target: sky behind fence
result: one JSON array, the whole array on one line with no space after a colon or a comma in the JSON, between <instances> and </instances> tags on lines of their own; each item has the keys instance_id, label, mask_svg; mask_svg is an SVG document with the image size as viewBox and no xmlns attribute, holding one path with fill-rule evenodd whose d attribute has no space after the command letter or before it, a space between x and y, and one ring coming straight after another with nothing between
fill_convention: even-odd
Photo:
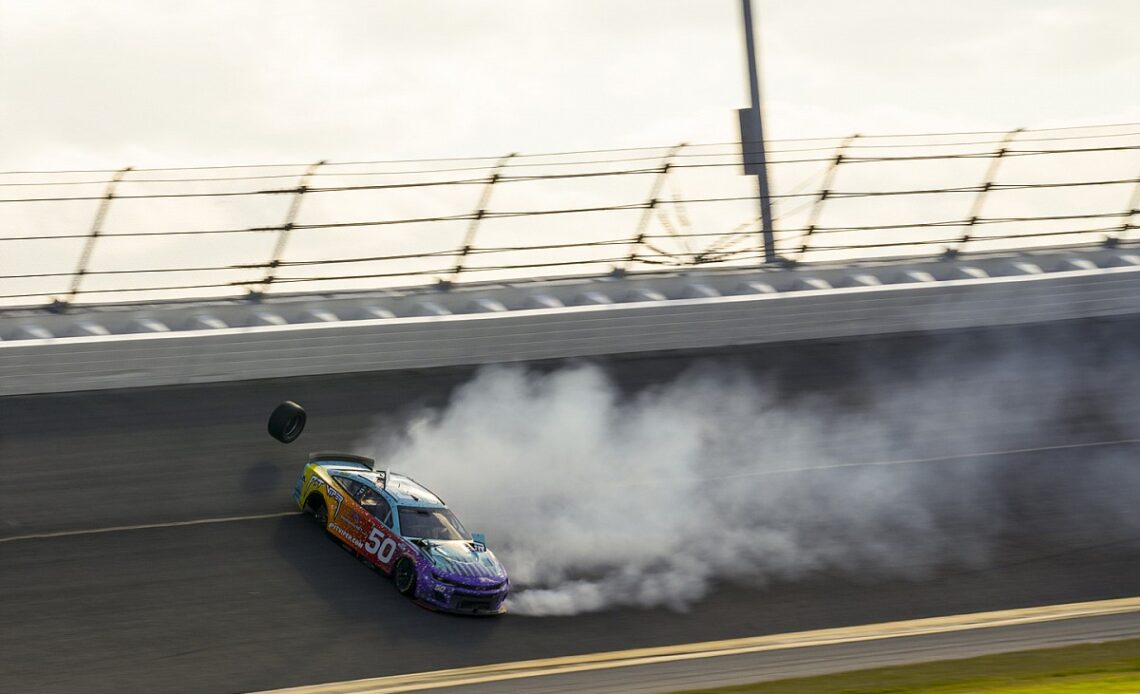
<instances>
[{"instance_id":1,"label":"sky behind fence","mask_svg":"<svg viewBox=\"0 0 1140 694\"><path fill-rule=\"evenodd\" d=\"M755 181L739 174L735 109L747 103L738 1L641 0L372 2L113 0L77 5L66 0L0 0L0 89L4 94L0 171L90 169L77 173L3 175L0 197L75 198L0 204L0 238L0 264L0 305L40 305L51 300L102 301L270 291L310 291L559 274L755 263ZM768 135L812 140L772 142L779 254L812 263L854 255L931 253L943 246L974 252L1006 243L1075 243L1126 229L1134 161L1135 125L1111 130L1070 125L1138 122L1139 55L1132 39L1140 5L1129 0L918 3L902 0L787 2L755 1ZM961 136L880 137L885 132L956 132ZM1030 127L1003 144L1013 123ZM159 286L187 289L122 292ZM861 137L817 137L859 131Z\"/></svg>"},{"instance_id":2,"label":"sky behind fence","mask_svg":"<svg viewBox=\"0 0 1140 694\"><path fill-rule=\"evenodd\" d=\"M741 174L739 142L532 154L523 153L459 158L168 168L0 173L0 303L11 306L246 295L252 292L321 292L625 272L755 266L763 260L754 178ZM1140 123L1048 129L884 136L847 136L770 142L778 256L792 262L813 263L892 257L934 258L941 255L1136 240L1135 211L1140 193Z\"/></svg>"}]
</instances>

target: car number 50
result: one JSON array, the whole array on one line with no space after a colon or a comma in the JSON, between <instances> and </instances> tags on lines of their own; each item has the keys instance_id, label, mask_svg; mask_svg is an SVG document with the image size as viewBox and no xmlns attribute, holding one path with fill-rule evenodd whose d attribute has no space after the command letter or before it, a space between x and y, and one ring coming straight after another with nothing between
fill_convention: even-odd
<instances>
[{"instance_id":1,"label":"car number 50","mask_svg":"<svg viewBox=\"0 0 1140 694\"><path fill-rule=\"evenodd\" d=\"M385 537L378 529L373 528L370 533L365 549L369 553L375 555L380 562L387 563L392 559L397 548L396 542L391 537Z\"/></svg>"}]
</instances>

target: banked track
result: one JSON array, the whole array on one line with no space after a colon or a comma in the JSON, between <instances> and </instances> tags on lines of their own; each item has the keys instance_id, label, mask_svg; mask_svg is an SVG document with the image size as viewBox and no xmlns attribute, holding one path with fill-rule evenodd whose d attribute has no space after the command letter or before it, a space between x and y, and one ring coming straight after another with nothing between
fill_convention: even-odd
<instances>
[{"instance_id":1,"label":"banked track","mask_svg":"<svg viewBox=\"0 0 1140 694\"><path fill-rule=\"evenodd\" d=\"M687 612L622 610L569 618L462 619L429 613L400 599L390 585L348 558L304 518L290 514L289 491L305 451L283 448L264 435L264 413L282 398L302 400L314 415L303 445L308 449L344 448L374 426L378 416L398 414L411 406L444 404L451 389L471 376L468 368L0 399L0 471L5 482L0 539L0 687L9 691L244 691L590 652L760 635L949 614L1131 596L1140 591L1140 515L1120 500L1140 497L1140 476L1127 461L1140 460L1140 447L1133 444L1009 455L991 463L1003 466L998 557L986 566L965 566L910 580L832 573L758 589L726 585ZM631 392L668 380L696 361L729 363L767 377L783 398L819 397L854 408L869 382L911 378L927 369L955 364L961 369L1018 355L1009 384L1071 403L1045 428L1007 411L991 423L1030 447L1140 438L1140 398L1136 394L1140 320L1120 319L947 335L762 347L731 353L629 358L608 363L615 379ZM75 535L68 531L251 516L269 517ZM1106 503L1098 505L1067 503L1075 479ZM56 533L54 537L1 540Z\"/></svg>"}]
</instances>

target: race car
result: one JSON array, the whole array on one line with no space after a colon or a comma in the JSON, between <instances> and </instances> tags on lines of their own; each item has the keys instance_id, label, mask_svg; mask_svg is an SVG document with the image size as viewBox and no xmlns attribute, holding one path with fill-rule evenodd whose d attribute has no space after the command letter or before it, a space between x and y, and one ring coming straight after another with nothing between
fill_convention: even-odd
<instances>
[{"instance_id":1,"label":"race car","mask_svg":"<svg viewBox=\"0 0 1140 694\"><path fill-rule=\"evenodd\" d=\"M375 460L349 453L312 453L293 490L293 499L300 509L312 515L323 528L345 548L392 577L398 591L426 607L442 611L477 615L502 614L510 587L509 577L480 534L471 535L440 497L406 475L376 469ZM290 401L279 406L270 422L270 433L285 443L296 439L305 425L305 411Z\"/></svg>"}]
</instances>

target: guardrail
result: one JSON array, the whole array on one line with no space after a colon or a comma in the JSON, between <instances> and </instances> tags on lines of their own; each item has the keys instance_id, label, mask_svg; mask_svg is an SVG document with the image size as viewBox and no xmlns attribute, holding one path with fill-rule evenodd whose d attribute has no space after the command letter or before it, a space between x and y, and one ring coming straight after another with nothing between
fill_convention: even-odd
<instances>
[{"instance_id":1,"label":"guardrail","mask_svg":"<svg viewBox=\"0 0 1140 694\"><path fill-rule=\"evenodd\" d=\"M399 286L454 286L464 282L508 280L554 274L600 275L758 265L764 259L752 178L741 176L740 142L443 160L334 162L288 165L0 173L0 306L50 306L59 311L75 304L204 297L257 297L290 292L336 292ZM1136 242L1134 218L1140 205L1140 124L1072 128L894 136L860 136L777 142L769 151L777 219L776 250L785 265L858 260L883 256L911 258L953 257L1032 247Z\"/></svg>"},{"instance_id":2,"label":"guardrail","mask_svg":"<svg viewBox=\"0 0 1140 694\"><path fill-rule=\"evenodd\" d=\"M516 299L521 308L465 313L198 329L0 342L0 395L205 382L531 360L650 351L686 349L1039 322L1137 313L1140 290L1140 257L1111 251L989 259L975 266L952 262L911 266L885 265L814 272L723 273L715 277L689 278L669 289L672 299L632 280L617 280L605 289L626 303L610 303L605 295L582 304L535 308ZM736 294L723 294L716 287L735 287Z\"/></svg>"}]
</instances>

